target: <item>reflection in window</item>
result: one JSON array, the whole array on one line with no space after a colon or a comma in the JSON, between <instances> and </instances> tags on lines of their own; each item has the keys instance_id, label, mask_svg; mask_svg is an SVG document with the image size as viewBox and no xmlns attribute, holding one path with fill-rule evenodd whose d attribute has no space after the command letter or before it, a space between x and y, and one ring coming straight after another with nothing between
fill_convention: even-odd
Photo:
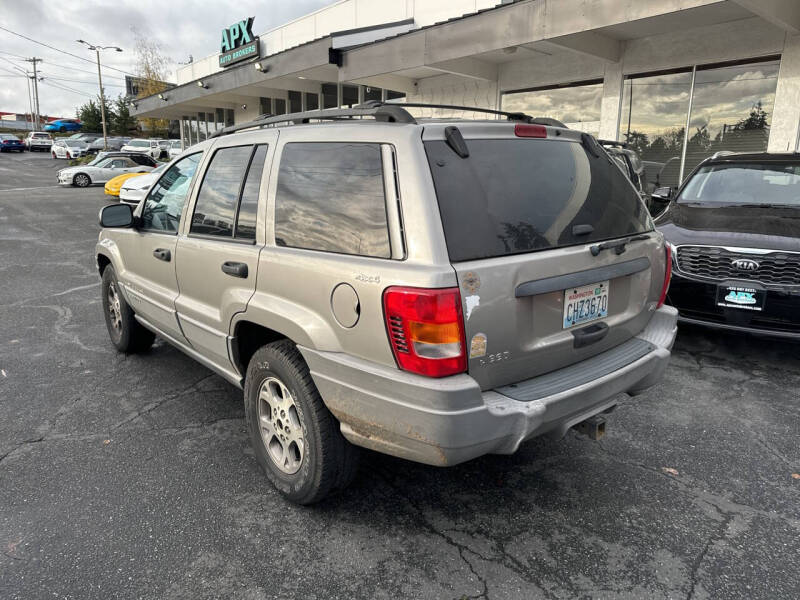
<instances>
[{"instance_id":1,"label":"reflection in window","mask_svg":"<svg viewBox=\"0 0 800 600\"><path fill-rule=\"evenodd\" d=\"M702 160L718 151L766 151L779 67L779 60L713 67L698 67L696 71L684 168L684 178ZM679 181L690 95L692 91L692 72L688 68L680 72L648 76L631 76L625 80L620 136L644 161L647 192L661 186L678 187Z\"/></svg>"},{"instance_id":2,"label":"reflection in window","mask_svg":"<svg viewBox=\"0 0 800 600\"><path fill-rule=\"evenodd\" d=\"M275 204L275 236L277 245L367 256L390 258L390 252L386 215L380 145L363 143L290 143L284 147L279 171Z\"/></svg>"},{"instance_id":3,"label":"reflection in window","mask_svg":"<svg viewBox=\"0 0 800 600\"><path fill-rule=\"evenodd\" d=\"M380 88L369 86L365 86L364 91L364 100L368 101L372 100L381 101L382 95L382 89Z\"/></svg>"},{"instance_id":4,"label":"reflection in window","mask_svg":"<svg viewBox=\"0 0 800 600\"><path fill-rule=\"evenodd\" d=\"M216 151L208 168L205 173L196 202L190 230L193 233L226 237L231 237L233 233L233 224L240 187L252 150L252 146L238 146L236 147L222 148Z\"/></svg>"},{"instance_id":5,"label":"reflection in window","mask_svg":"<svg viewBox=\"0 0 800 600\"><path fill-rule=\"evenodd\" d=\"M687 177L700 162L717 151L750 152L766 152L774 103L779 66L779 61L767 62L697 70L696 76L684 173Z\"/></svg>"},{"instance_id":6,"label":"reflection in window","mask_svg":"<svg viewBox=\"0 0 800 600\"><path fill-rule=\"evenodd\" d=\"M620 139L628 142L630 148L643 159L647 193L660 186L678 186L685 126L688 109L692 75L690 69L682 72L642 77L631 77L625 80L623 97Z\"/></svg>"},{"instance_id":7,"label":"reflection in window","mask_svg":"<svg viewBox=\"0 0 800 600\"><path fill-rule=\"evenodd\" d=\"M257 213L260 186L267 149L267 144L257 145L248 171L239 206L235 235L236 238L255 240Z\"/></svg>"},{"instance_id":8,"label":"reflection in window","mask_svg":"<svg viewBox=\"0 0 800 600\"><path fill-rule=\"evenodd\" d=\"M570 128L598 135L599 130L603 83L599 81L585 84L575 85L567 87L554 87L505 93L502 97L502 109L506 111L521 112L537 117L545 117L554 118L564 123Z\"/></svg>"},{"instance_id":9,"label":"reflection in window","mask_svg":"<svg viewBox=\"0 0 800 600\"><path fill-rule=\"evenodd\" d=\"M142 213L142 229L147 230L173 233L177 232L183 207L188 193L191 181L203 153L195 153L179 160L167 170L149 192Z\"/></svg>"}]
</instances>

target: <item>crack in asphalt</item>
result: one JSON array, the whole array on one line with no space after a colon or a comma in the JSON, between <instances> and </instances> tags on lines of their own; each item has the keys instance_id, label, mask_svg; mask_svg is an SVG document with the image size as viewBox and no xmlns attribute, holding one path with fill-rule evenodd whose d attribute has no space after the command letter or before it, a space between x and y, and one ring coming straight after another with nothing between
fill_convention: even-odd
<instances>
[{"instance_id":1,"label":"crack in asphalt","mask_svg":"<svg viewBox=\"0 0 800 600\"><path fill-rule=\"evenodd\" d=\"M447 534L447 530L439 530L426 518L423 509L396 484L381 466L373 465L373 470L399 497L403 498L411 510L410 513L422 527L432 534L440 538L458 551L460 557L467 567L475 576L484 590L479 594L474 596L462 596L462 598L482 598L489 600L489 590L486 578L480 575L465 553L471 554L483 561L500 565L510 570L535 587L546 598L556 598L530 571L525 565L512 556L506 553L504 543L494 538L489 538L497 549L501 560L486 556L464 544L460 543L451 536ZM452 530L474 537L473 533L467 530L456 529Z\"/></svg>"},{"instance_id":2,"label":"crack in asphalt","mask_svg":"<svg viewBox=\"0 0 800 600\"><path fill-rule=\"evenodd\" d=\"M702 565L710 549L716 542L725 540L726 532L735 515L722 512L717 507L717 510L723 518L717 532L709 537L698 555L693 562L689 576L690 588L687 596L687 600L692 600L694 599L698 583L698 576Z\"/></svg>"}]
</instances>

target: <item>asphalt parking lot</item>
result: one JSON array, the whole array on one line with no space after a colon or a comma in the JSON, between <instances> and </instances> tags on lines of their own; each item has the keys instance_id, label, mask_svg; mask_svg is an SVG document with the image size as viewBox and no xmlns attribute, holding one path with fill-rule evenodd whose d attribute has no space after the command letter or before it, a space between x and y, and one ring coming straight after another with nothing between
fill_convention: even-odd
<instances>
[{"instance_id":1,"label":"asphalt parking lot","mask_svg":"<svg viewBox=\"0 0 800 600\"><path fill-rule=\"evenodd\" d=\"M800 588L800 345L682 328L665 381L637 399L624 399L609 421L606 438L595 442L572 433L560 441L537 439L512 456L489 456L451 469L437 469L369 453L354 486L320 505L302 508L287 504L262 477L246 439L241 391L161 341L147 355L127 357L117 354L106 337L93 254L98 210L105 202L102 187L83 189L55 187L55 171L66 164L45 154L0 154L0 598L247 598L673 598L797 598Z\"/></svg>"}]
</instances>

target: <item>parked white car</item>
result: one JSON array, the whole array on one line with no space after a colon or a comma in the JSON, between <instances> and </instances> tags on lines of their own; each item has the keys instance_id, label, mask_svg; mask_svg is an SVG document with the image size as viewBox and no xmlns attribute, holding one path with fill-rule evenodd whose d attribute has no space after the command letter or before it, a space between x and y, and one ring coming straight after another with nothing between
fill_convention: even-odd
<instances>
[{"instance_id":1,"label":"parked white car","mask_svg":"<svg viewBox=\"0 0 800 600\"><path fill-rule=\"evenodd\" d=\"M119 198L120 202L136 205L144 198L151 187L159 178L161 173L168 167L170 163L165 163L145 174L130 178L123 183L120 189Z\"/></svg>"},{"instance_id":2,"label":"parked white car","mask_svg":"<svg viewBox=\"0 0 800 600\"><path fill-rule=\"evenodd\" d=\"M182 144L180 140L171 140L169 144L168 154L170 159L171 159L181 154L183 150Z\"/></svg>"},{"instance_id":3,"label":"parked white car","mask_svg":"<svg viewBox=\"0 0 800 600\"><path fill-rule=\"evenodd\" d=\"M55 159L71 159L85 156L88 152L88 144L82 140L72 139L61 139L54 142L53 143L50 148L52 157Z\"/></svg>"},{"instance_id":4,"label":"parked white car","mask_svg":"<svg viewBox=\"0 0 800 600\"><path fill-rule=\"evenodd\" d=\"M121 149L123 151L144 153L155 159L160 158L165 151L162 147L160 141L155 139L136 139L136 138L127 142Z\"/></svg>"},{"instance_id":5,"label":"parked white car","mask_svg":"<svg viewBox=\"0 0 800 600\"><path fill-rule=\"evenodd\" d=\"M29 132L23 140L26 150L31 151L48 151L53 143L53 139L50 134L43 132Z\"/></svg>"},{"instance_id":6,"label":"parked white car","mask_svg":"<svg viewBox=\"0 0 800 600\"><path fill-rule=\"evenodd\" d=\"M112 155L96 159L88 164L65 168L60 170L57 175L58 183L62 185L73 185L79 187L86 187L92 184L104 183L121 174L134 172L143 173L151 171L156 165L150 158L144 156L138 157L130 156ZM136 160L141 158L141 162Z\"/></svg>"}]
</instances>

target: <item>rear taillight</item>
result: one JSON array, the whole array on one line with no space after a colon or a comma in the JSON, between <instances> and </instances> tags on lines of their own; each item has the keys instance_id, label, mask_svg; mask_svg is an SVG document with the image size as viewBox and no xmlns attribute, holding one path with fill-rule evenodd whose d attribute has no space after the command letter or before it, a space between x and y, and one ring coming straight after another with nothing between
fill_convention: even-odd
<instances>
[{"instance_id":1,"label":"rear taillight","mask_svg":"<svg viewBox=\"0 0 800 600\"><path fill-rule=\"evenodd\" d=\"M671 279L672 269L672 253L670 245L666 243L665 247L666 257L666 262L664 280L660 297L656 308L662 307L666 299Z\"/></svg>"},{"instance_id":2,"label":"rear taillight","mask_svg":"<svg viewBox=\"0 0 800 600\"><path fill-rule=\"evenodd\" d=\"M514 129L516 137L547 138L547 131L545 126L536 124L516 124Z\"/></svg>"},{"instance_id":3,"label":"rear taillight","mask_svg":"<svg viewBox=\"0 0 800 600\"><path fill-rule=\"evenodd\" d=\"M466 371L466 362L463 319L460 294L458 288L427 289L420 288L390 287L385 290L383 296L384 314L389 338L396 361L400 369L431 377L442 377Z\"/></svg>"}]
</instances>

